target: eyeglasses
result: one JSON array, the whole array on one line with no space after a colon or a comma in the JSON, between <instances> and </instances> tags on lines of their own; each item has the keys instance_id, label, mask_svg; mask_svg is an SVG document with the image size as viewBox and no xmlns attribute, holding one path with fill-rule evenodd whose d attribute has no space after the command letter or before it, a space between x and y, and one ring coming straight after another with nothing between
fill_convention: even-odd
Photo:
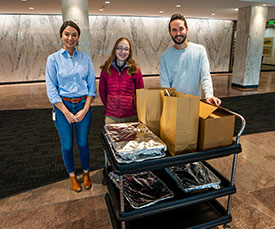
<instances>
[{"instance_id":1,"label":"eyeglasses","mask_svg":"<svg viewBox=\"0 0 275 229\"><path fill-rule=\"evenodd\" d=\"M121 51L129 52L129 48L127 47L124 48L119 46L115 49L121 52L123 52Z\"/></svg>"}]
</instances>

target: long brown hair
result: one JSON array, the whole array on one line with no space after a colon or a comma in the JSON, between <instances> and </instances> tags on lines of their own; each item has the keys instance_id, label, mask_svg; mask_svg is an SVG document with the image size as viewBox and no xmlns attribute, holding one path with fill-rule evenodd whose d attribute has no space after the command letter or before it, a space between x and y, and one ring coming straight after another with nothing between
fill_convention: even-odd
<instances>
[{"instance_id":1,"label":"long brown hair","mask_svg":"<svg viewBox=\"0 0 275 229\"><path fill-rule=\"evenodd\" d=\"M138 73L138 68L136 63L132 57L133 55L133 51L131 43L128 38L124 37L120 37L116 42L112 50L111 55L105 62L104 64L99 67L102 68L110 75L111 75L110 68L112 64L113 61L115 60L117 47L119 43L123 40L126 40L128 43L130 48L129 51L129 55L127 59L126 58L126 62L129 66L127 73L129 75L133 75Z\"/></svg>"}]
</instances>

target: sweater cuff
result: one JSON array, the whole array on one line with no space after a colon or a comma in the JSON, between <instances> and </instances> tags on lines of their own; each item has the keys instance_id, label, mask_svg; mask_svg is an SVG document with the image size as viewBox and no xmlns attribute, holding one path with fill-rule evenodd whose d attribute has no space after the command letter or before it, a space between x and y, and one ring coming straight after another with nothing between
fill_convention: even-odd
<instances>
[{"instance_id":1,"label":"sweater cuff","mask_svg":"<svg viewBox=\"0 0 275 229\"><path fill-rule=\"evenodd\" d=\"M214 96L212 92L211 92L207 93L206 92L205 98L215 97Z\"/></svg>"}]
</instances>

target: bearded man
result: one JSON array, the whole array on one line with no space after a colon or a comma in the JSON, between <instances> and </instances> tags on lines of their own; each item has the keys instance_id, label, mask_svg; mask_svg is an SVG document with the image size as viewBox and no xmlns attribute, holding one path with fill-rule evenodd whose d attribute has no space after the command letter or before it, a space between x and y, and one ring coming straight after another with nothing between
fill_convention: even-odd
<instances>
[{"instance_id":1,"label":"bearded man","mask_svg":"<svg viewBox=\"0 0 275 229\"><path fill-rule=\"evenodd\" d=\"M203 45L193 43L188 41L187 37L188 29L187 22L183 15L179 14L172 14L168 27L169 33L174 43L174 45L165 51L162 55L160 61L160 81L161 87L175 88L178 91L188 94L196 95L201 97L201 91L200 86L203 89L206 101L217 106L221 105L221 99L214 97L212 79L209 70L209 63L206 51Z\"/></svg>"}]
</instances>

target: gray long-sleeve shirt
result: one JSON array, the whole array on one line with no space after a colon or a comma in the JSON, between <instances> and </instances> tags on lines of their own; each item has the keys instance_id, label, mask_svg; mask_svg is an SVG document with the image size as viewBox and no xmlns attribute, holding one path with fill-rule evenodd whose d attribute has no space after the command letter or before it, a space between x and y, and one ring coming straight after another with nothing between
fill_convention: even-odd
<instances>
[{"instance_id":1,"label":"gray long-sleeve shirt","mask_svg":"<svg viewBox=\"0 0 275 229\"><path fill-rule=\"evenodd\" d=\"M161 87L168 87L174 88L178 91L194 95L201 96L200 86L202 86L206 98L213 97L213 88L211 76L209 70L209 62L207 56L206 49L201 45L190 42L187 48L178 50L173 47L171 47L164 52L161 57L160 62L160 81Z\"/></svg>"}]
</instances>

